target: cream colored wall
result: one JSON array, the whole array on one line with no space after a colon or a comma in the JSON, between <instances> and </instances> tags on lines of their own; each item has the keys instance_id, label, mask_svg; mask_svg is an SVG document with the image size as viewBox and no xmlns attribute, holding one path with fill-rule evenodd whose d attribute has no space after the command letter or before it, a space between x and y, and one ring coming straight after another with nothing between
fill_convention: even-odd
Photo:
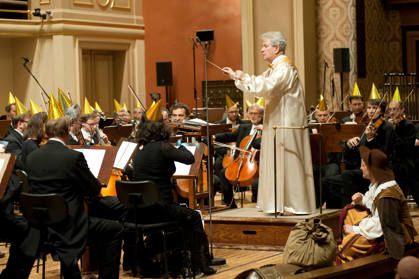
<instances>
[{"instance_id":1,"label":"cream colored wall","mask_svg":"<svg viewBox=\"0 0 419 279\"><path fill-rule=\"evenodd\" d=\"M242 0L242 37L243 69L252 74L260 74L267 68L267 64L263 59L260 53L261 42L260 38L261 34L270 31L281 31L287 39L287 44L286 55L293 61L299 70L299 74L305 90L306 100L306 105L311 104L315 98L317 90L317 71L315 70L317 57L315 31L315 23L316 17L315 0ZM252 100L248 95L243 98ZM248 35L253 31L253 36Z\"/></svg>"},{"instance_id":2,"label":"cream colored wall","mask_svg":"<svg viewBox=\"0 0 419 279\"><path fill-rule=\"evenodd\" d=\"M2 66L0 70L0 90L2 98L0 98L0 106L4 107L7 103L7 94L10 89L29 109L29 99L33 99L38 105L43 106L39 88L22 66L22 56L31 58L33 63L29 66L44 87L47 92L57 94L58 87L70 93L73 101L83 105L84 94L81 73L82 60L81 53L83 48L120 50L125 52L125 60L122 67L116 69L123 72L118 94L122 98L118 100L126 103L131 110L137 103L128 90L127 84L131 84L144 101L145 98L144 45L144 27L142 17L142 1L134 0L129 0L130 9L112 8L110 3L122 3L127 1L110 0L109 5L104 7L99 6L97 0L92 0L93 5L75 5L73 0L54 0L48 5L40 5L42 11L51 10L54 16L42 22L36 18L29 20L6 20L0 19L0 60ZM39 6L39 1L32 1L32 8ZM109 80L103 80L104 84ZM89 100L93 102L99 100Z\"/></svg>"}]
</instances>

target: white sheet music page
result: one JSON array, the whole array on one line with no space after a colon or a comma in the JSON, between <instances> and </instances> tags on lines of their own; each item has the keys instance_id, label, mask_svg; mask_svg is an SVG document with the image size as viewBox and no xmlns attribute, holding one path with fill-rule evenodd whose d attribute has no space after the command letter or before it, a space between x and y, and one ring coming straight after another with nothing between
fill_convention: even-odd
<instances>
[{"instance_id":1,"label":"white sheet music page","mask_svg":"<svg viewBox=\"0 0 419 279\"><path fill-rule=\"evenodd\" d=\"M83 153L84 156L87 162L89 168L93 175L97 178L99 174L106 150L102 149L73 149L79 152Z\"/></svg>"},{"instance_id":2,"label":"white sheet music page","mask_svg":"<svg viewBox=\"0 0 419 279\"><path fill-rule=\"evenodd\" d=\"M0 172L2 170L4 165L5 159L0 158Z\"/></svg>"},{"instance_id":3,"label":"white sheet music page","mask_svg":"<svg viewBox=\"0 0 419 279\"><path fill-rule=\"evenodd\" d=\"M175 171L174 175L188 175L190 171L191 165L189 165L178 162L175 161L176 173ZM184 146L193 154L194 154L196 149L196 146Z\"/></svg>"},{"instance_id":4,"label":"white sheet music page","mask_svg":"<svg viewBox=\"0 0 419 279\"><path fill-rule=\"evenodd\" d=\"M115 168L122 170L126 169L125 168L132 156L135 151L138 144L126 141L123 141L120 146L117 153L113 166Z\"/></svg>"}]
</instances>

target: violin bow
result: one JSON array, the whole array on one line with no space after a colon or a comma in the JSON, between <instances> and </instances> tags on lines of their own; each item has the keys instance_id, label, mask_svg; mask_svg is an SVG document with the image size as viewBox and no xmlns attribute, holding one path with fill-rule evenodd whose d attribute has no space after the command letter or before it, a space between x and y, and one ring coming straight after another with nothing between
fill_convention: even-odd
<instances>
[{"instance_id":1,"label":"violin bow","mask_svg":"<svg viewBox=\"0 0 419 279\"><path fill-rule=\"evenodd\" d=\"M128 89L129 87L130 91L135 98L139 103L144 111L146 111L147 110L145 106L143 104L138 96L130 84L128 84Z\"/></svg>"}]
</instances>

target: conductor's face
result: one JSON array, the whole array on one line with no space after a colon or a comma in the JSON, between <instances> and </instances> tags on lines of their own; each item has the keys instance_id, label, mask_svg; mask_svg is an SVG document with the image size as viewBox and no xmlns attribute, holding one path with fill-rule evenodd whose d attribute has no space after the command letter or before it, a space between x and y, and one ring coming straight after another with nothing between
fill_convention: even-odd
<instances>
[{"instance_id":1,"label":"conductor's face","mask_svg":"<svg viewBox=\"0 0 419 279\"><path fill-rule=\"evenodd\" d=\"M271 63L279 54L279 46L271 46L271 40L269 39L264 39L262 43L261 54L263 55L263 59L268 62Z\"/></svg>"}]
</instances>

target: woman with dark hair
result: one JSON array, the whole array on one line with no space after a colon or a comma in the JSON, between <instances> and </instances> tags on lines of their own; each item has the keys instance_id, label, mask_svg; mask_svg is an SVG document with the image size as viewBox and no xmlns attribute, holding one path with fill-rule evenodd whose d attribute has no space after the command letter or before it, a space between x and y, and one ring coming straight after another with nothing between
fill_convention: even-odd
<instances>
[{"instance_id":1,"label":"woman with dark hair","mask_svg":"<svg viewBox=\"0 0 419 279\"><path fill-rule=\"evenodd\" d=\"M25 130L23 134L23 139L24 141L22 145L22 151L20 157L20 161L21 165L24 170L26 169L26 157L33 151L39 148L40 144L44 138L45 134L45 125L47 121L47 112L39 112L31 117Z\"/></svg>"},{"instance_id":2,"label":"woman with dark hair","mask_svg":"<svg viewBox=\"0 0 419 279\"><path fill-rule=\"evenodd\" d=\"M201 217L199 213L188 208L173 203L173 198L172 189L174 188L171 179L176 169L174 162L177 161L186 164L192 164L194 161L194 156L183 146L176 148L168 142L170 132L167 126L162 122L143 121L139 124L136 139L139 144L139 148L136 153L134 160L134 180L151 180L157 184L160 192L160 203L150 212L143 212L139 215L154 222L167 219L179 221L185 228L185 233L190 234L185 237L189 240L189 246L192 256L192 268L195 274L203 273L208 274L212 274L217 272L209 266L210 260L208 250L208 244L207 237L203 228Z\"/></svg>"}]
</instances>

